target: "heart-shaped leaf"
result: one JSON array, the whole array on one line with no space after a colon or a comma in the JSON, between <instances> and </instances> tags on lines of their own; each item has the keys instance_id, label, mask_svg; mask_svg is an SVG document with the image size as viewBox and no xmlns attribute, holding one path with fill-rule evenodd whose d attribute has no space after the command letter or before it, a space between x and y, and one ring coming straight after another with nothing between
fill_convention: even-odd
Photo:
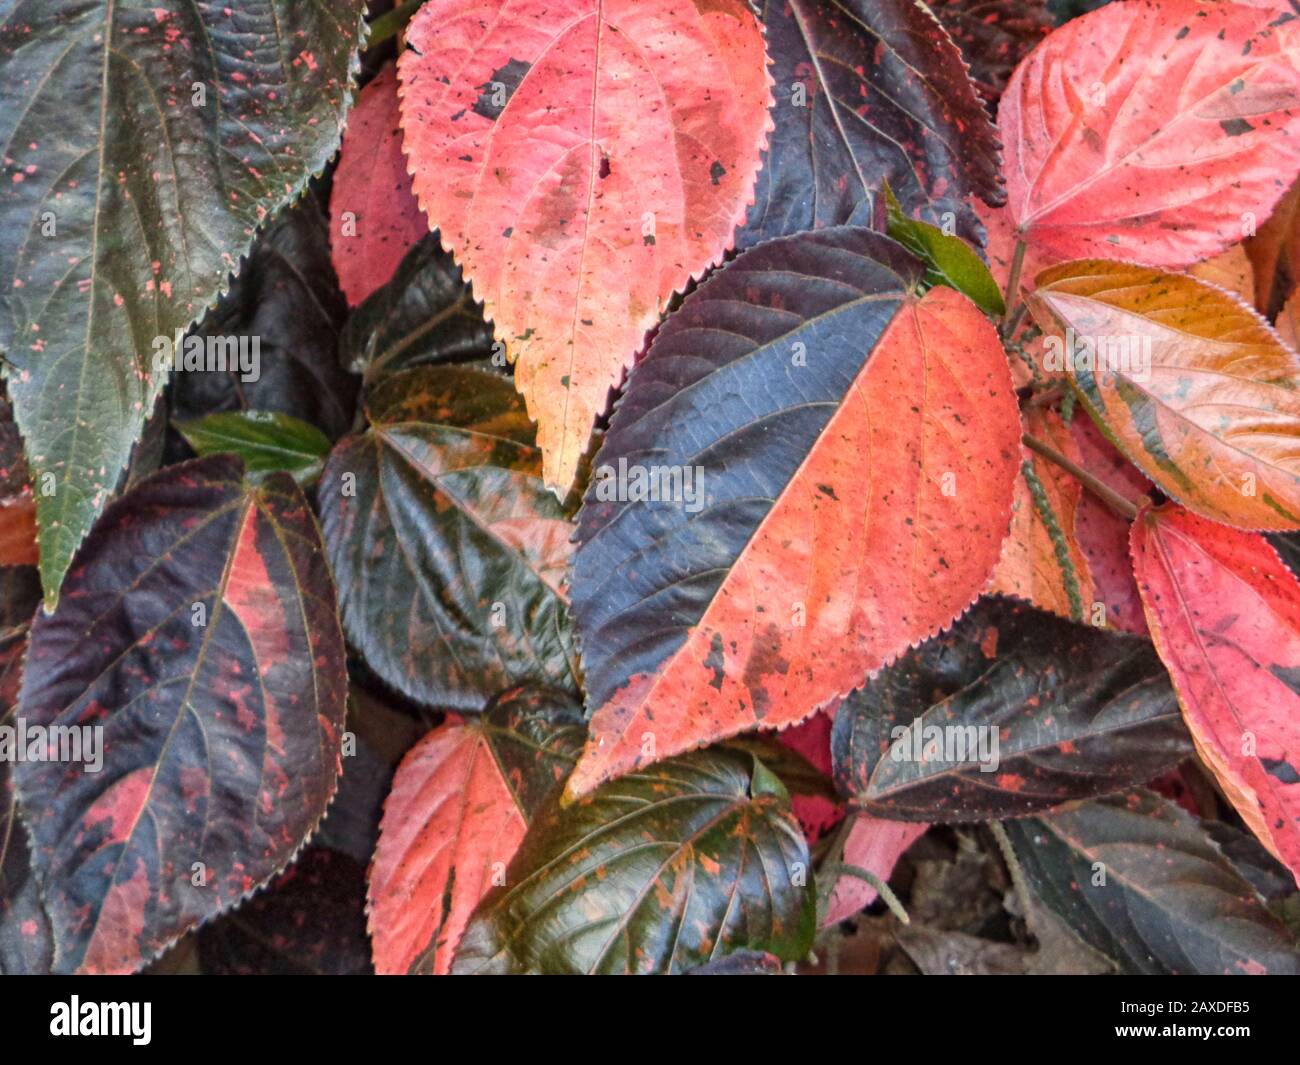
<instances>
[{"instance_id":1,"label":"heart-shaped leaf","mask_svg":"<svg viewBox=\"0 0 1300 1065\"><path fill-rule=\"evenodd\" d=\"M397 76L393 63L385 65L361 91L349 116L330 193L330 243L332 259L341 287L350 305L356 306L393 276L407 251L428 233L428 224L415 199L402 147Z\"/></svg>"},{"instance_id":2,"label":"heart-shaped leaf","mask_svg":"<svg viewBox=\"0 0 1300 1065\"><path fill-rule=\"evenodd\" d=\"M494 354L492 333L452 257L441 248L437 234L428 234L407 254L390 282L369 296L349 318L339 342L341 362L354 373L363 373L368 384L383 377L420 364L457 363L483 360Z\"/></svg>"},{"instance_id":3,"label":"heart-shaped leaf","mask_svg":"<svg viewBox=\"0 0 1300 1065\"><path fill-rule=\"evenodd\" d=\"M1087 258L1129 259L1177 269L1214 255L1252 232L1253 220L1265 219L1300 169L1300 68L1279 33L1259 11L1239 4L1182 0L1125 0L1108 4L1057 29L1020 64L1002 98L997 117L1005 154L1009 215L1021 238L1056 260Z\"/></svg>"},{"instance_id":4,"label":"heart-shaped leaf","mask_svg":"<svg viewBox=\"0 0 1300 1065\"><path fill-rule=\"evenodd\" d=\"M1188 813L1149 792L1137 791L1071 807L1045 817L1007 823L1005 827L1025 875L1041 899L1087 943L1131 974L1300 974L1300 953L1291 934L1264 907L1253 889Z\"/></svg>"},{"instance_id":5,"label":"heart-shaped leaf","mask_svg":"<svg viewBox=\"0 0 1300 1065\"><path fill-rule=\"evenodd\" d=\"M1300 583L1262 536L1229 529L1169 505L1143 513L1132 527L1134 568L1153 639L1170 673L1197 749L1246 823L1300 881Z\"/></svg>"},{"instance_id":6,"label":"heart-shaped leaf","mask_svg":"<svg viewBox=\"0 0 1300 1065\"><path fill-rule=\"evenodd\" d=\"M835 228L766 243L743 254L697 289L661 328L649 352L634 371L601 451L579 524L573 595L592 719L588 747L567 788L575 796L628 769L756 727L779 728L800 721L963 612L987 583L1009 523L1013 482L1019 462L1018 416L1006 360L992 324L965 296L943 286L916 297L922 266L892 240L862 229Z\"/></svg>"},{"instance_id":7,"label":"heart-shaped leaf","mask_svg":"<svg viewBox=\"0 0 1300 1065\"><path fill-rule=\"evenodd\" d=\"M742 248L772 237L847 223L863 224L871 217L871 200L886 179L907 213L937 223L952 222L965 235L977 237L980 227L965 199L971 193L991 203L1003 203L997 137L955 46L930 10L911 0L764 0L761 8L775 81L775 128L748 219L736 242Z\"/></svg>"},{"instance_id":8,"label":"heart-shaped leaf","mask_svg":"<svg viewBox=\"0 0 1300 1065\"><path fill-rule=\"evenodd\" d=\"M318 528L302 492L287 475L273 475L257 489L245 484L237 458L218 456L173 466L144 481L109 508L80 551L55 614L38 614L33 625L17 717L33 735L56 741L60 760L22 761L15 770L21 808L32 838L32 854L54 930L57 972L129 972L151 959L182 934L243 899L284 867L314 830L336 788L345 708L344 648Z\"/></svg>"},{"instance_id":9,"label":"heart-shaped leaf","mask_svg":"<svg viewBox=\"0 0 1300 1065\"><path fill-rule=\"evenodd\" d=\"M1192 752L1167 675L1148 641L1066 621L1010 600L986 599L945 633L906 654L845 700L837 714L832 744L837 787L858 806L875 816L910 821L964 821L1018 816L1073 800L1096 796L1153 778Z\"/></svg>"},{"instance_id":10,"label":"heart-shaped leaf","mask_svg":"<svg viewBox=\"0 0 1300 1065\"><path fill-rule=\"evenodd\" d=\"M53 608L72 556L114 489L167 374L153 342L183 332L213 302L264 220L295 198L334 153L351 95L364 0L338 0L329 4L271 0L252 5L198 5L189 0L157 0L147 5L95 0L70 6L41 0L15 0L0 10L0 126L5 194L0 200L0 350L7 358L4 371L35 479L54 474L54 491L36 496L46 606Z\"/></svg>"},{"instance_id":11,"label":"heart-shaped leaf","mask_svg":"<svg viewBox=\"0 0 1300 1065\"><path fill-rule=\"evenodd\" d=\"M467 719L452 715L411 749L397 770L385 808L380 837L369 875L369 925L379 974L404 974L418 961L435 975L449 972L456 947L478 901L495 885L503 885L505 870L544 800L558 789L581 748L585 727L580 705L563 693L524 688L501 693L481 716Z\"/></svg>"},{"instance_id":12,"label":"heart-shaped leaf","mask_svg":"<svg viewBox=\"0 0 1300 1065\"><path fill-rule=\"evenodd\" d=\"M687 755L614 781L565 808L552 803L535 821L506 874L506 884L484 899L463 936L453 970L457 973L677 973L741 950L766 951L787 962L801 959L810 947L815 923L815 895L806 845L784 790L773 774L749 754L720 749Z\"/></svg>"},{"instance_id":13,"label":"heart-shaped leaf","mask_svg":"<svg viewBox=\"0 0 1300 1065\"><path fill-rule=\"evenodd\" d=\"M1029 301L1035 319L1047 334L1049 368L1065 371L1090 414L1111 440L1167 494L1206 517L1244 527L1278 530L1300 527L1300 359L1254 311L1223 290L1193 278L1125 263L1089 260L1052 267L1040 273Z\"/></svg>"},{"instance_id":14,"label":"heart-shaped leaf","mask_svg":"<svg viewBox=\"0 0 1300 1065\"><path fill-rule=\"evenodd\" d=\"M402 123L417 199L470 280L511 359L544 455L546 482L564 496L573 482L596 420L673 293L722 257L750 200L768 130L769 83L762 34L747 0L574 0L562 4L533 0L504 4L489 17L477 0L428 0L411 21L399 63Z\"/></svg>"},{"instance_id":15,"label":"heart-shaped leaf","mask_svg":"<svg viewBox=\"0 0 1300 1065\"><path fill-rule=\"evenodd\" d=\"M370 429L342 440L327 462L318 493L326 542L339 589L343 623L349 639L383 680L411 698L434 707L479 711L497 691L529 680L569 688L575 687L575 656L564 583L573 525L541 480L541 456L532 443L533 429L508 379L478 370L444 366L420 366L385 379L367 399Z\"/></svg>"}]
</instances>

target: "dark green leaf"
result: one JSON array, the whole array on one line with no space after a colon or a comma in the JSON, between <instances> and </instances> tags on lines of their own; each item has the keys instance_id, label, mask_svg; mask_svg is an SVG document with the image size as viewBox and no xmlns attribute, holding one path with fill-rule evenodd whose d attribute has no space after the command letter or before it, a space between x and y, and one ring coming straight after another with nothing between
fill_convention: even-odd
<instances>
[{"instance_id":1,"label":"dark green leaf","mask_svg":"<svg viewBox=\"0 0 1300 1065\"><path fill-rule=\"evenodd\" d=\"M281 213L256 242L240 275L233 280L230 290L192 331L192 335L227 341L235 339L257 347L256 373L248 375L235 368L224 372L177 372L172 378L173 418L186 421L211 413L256 409L280 412L310 422L335 440L353 427L359 381L338 363L337 348L348 310L330 259L327 222L315 192L311 190L290 209Z\"/></svg>"},{"instance_id":2,"label":"dark green leaf","mask_svg":"<svg viewBox=\"0 0 1300 1065\"><path fill-rule=\"evenodd\" d=\"M14 769L20 804L55 937L57 971L126 972L137 968L205 920L235 905L281 870L314 831L336 789L345 707L344 646L318 528L301 489L286 475L271 475L259 488L246 485L238 458L214 456L167 468L110 505L79 553L58 609L34 620L18 711L27 728L66 727L58 761L21 761Z\"/></svg>"},{"instance_id":3,"label":"dark green leaf","mask_svg":"<svg viewBox=\"0 0 1300 1065\"><path fill-rule=\"evenodd\" d=\"M904 655L840 705L831 739L837 787L874 816L897 820L954 822L1017 816L1147 781L1189 755L1191 746L1167 675L1148 640L1066 621L1013 600L992 598L983 600L949 631Z\"/></svg>"},{"instance_id":4,"label":"dark green leaf","mask_svg":"<svg viewBox=\"0 0 1300 1065\"><path fill-rule=\"evenodd\" d=\"M1300 952L1289 932L1267 911L1254 890L1185 811L1149 792L1140 790L1070 807L1046 817L1010 822L1005 826L1023 870L1034 890L1084 941L1131 973L1219 974L1300 974Z\"/></svg>"},{"instance_id":5,"label":"dark green leaf","mask_svg":"<svg viewBox=\"0 0 1300 1065\"><path fill-rule=\"evenodd\" d=\"M488 359L493 353L493 332L450 254L442 250L437 233L426 236L406 254L393 279L366 299L350 316L340 341L340 360L352 373L363 373L368 384L406 368L427 363L457 363Z\"/></svg>"},{"instance_id":6,"label":"dark green leaf","mask_svg":"<svg viewBox=\"0 0 1300 1065\"><path fill-rule=\"evenodd\" d=\"M904 213L887 182L884 187L887 215L888 235L906 247L926 265L926 285L945 284L965 294L989 315L1001 316L1005 310L1003 295L987 266L976 251L962 239L926 222L910 218Z\"/></svg>"},{"instance_id":7,"label":"dark green leaf","mask_svg":"<svg viewBox=\"0 0 1300 1065\"><path fill-rule=\"evenodd\" d=\"M203 5L184 0L129 4L103 0L11 0L0 8L0 122L4 195L0 200L0 350L34 477L53 472L56 491L36 497L46 602L52 607L73 554L113 490L167 374L155 366L157 337L170 339L202 315L248 248L258 225L297 195L335 150L352 93L364 0L262 0L257 4Z\"/></svg>"},{"instance_id":8,"label":"dark green leaf","mask_svg":"<svg viewBox=\"0 0 1300 1065\"><path fill-rule=\"evenodd\" d=\"M574 649L565 584L572 526L541 478L541 460L524 406L508 378L463 367L421 366L383 380L367 401L371 429L342 440L328 460L318 493L327 545L337 582L347 637L381 678L407 696L430 706L476 711L501 689L529 681L570 689L575 687Z\"/></svg>"},{"instance_id":9,"label":"dark green leaf","mask_svg":"<svg viewBox=\"0 0 1300 1065\"><path fill-rule=\"evenodd\" d=\"M718 748L668 760L610 782L567 807L551 806L537 818L506 873L506 885L484 899L460 943L454 973L518 972L569 973L682 972L740 950L767 952L786 962L802 958L810 947L815 923L815 899L806 844L782 790L763 786L771 777L749 754Z\"/></svg>"},{"instance_id":10,"label":"dark green leaf","mask_svg":"<svg viewBox=\"0 0 1300 1065\"><path fill-rule=\"evenodd\" d=\"M199 456L231 452L243 459L247 473L255 477L276 472L288 472L300 483L307 483L318 474L331 446L329 438L314 426L288 415L267 411L243 411L211 414L195 420L177 424L177 428Z\"/></svg>"}]
</instances>

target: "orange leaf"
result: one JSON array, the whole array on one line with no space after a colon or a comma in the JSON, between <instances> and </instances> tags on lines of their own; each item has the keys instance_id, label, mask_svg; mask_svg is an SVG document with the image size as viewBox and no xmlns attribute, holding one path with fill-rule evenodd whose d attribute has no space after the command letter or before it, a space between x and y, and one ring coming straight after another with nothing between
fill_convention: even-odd
<instances>
[{"instance_id":1,"label":"orange leaf","mask_svg":"<svg viewBox=\"0 0 1300 1065\"><path fill-rule=\"evenodd\" d=\"M1129 0L1111 3L1056 30L1019 65L1002 99L998 119L1005 151L1009 212L1018 231L1054 260L1090 257L1130 259L1176 269L1211 256L1252 232L1254 220L1266 217L1300 168L1300 75L1283 34L1256 10L1232 3L1202 3L1195 0Z\"/></svg>"},{"instance_id":2,"label":"orange leaf","mask_svg":"<svg viewBox=\"0 0 1300 1065\"><path fill-rule=\"evenodd\" d=\"M1056 362L1064 366L1088 411L1117 446L1167 494L1204 516L1239 526L1275 530L1300 528L1300 356L1285 346L1262 318L1228 293L1190 277L1123 263L1093 260L1060 265L1042 272L1028 301L1036 321L1045 331Z\"/></svg>"},{"instance_id":3,"label":"orange leaf","mask_svg":"<svg viewBox=\"0 0 1300 1065\"><path fill-rule=\"evenodd\" d=\"M720 259L745 216L771 123L769 79L761 30L746 0L526 0L500 5L460 0L428 0L411 22L399 66L402 123L417 199L461 265L516 366L517 384L538 427L546 483L564 496L572 482L596 420L673 293Z\"/></svg>"},{"instance_id":4,"label":"orange leaf","mask_svg":"<svg viewBox=\"0 0 1300 1065\"><path fill-rule=\"evenodd\" d=\"M1300 584L1263 537L1208 522L1172 505L1142 512L1132 529L1132 554L1148 622L1157 650L1172 676L1185 719L1201 756L1238 812L1267 848L1300 880L1300 675Z\"/></svg>"}]
</instances>

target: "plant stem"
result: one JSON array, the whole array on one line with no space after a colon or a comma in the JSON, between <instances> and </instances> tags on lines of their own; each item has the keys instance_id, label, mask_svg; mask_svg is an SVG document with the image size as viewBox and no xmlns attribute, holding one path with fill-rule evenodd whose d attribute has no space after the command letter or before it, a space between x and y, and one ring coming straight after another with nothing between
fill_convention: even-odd
<instances>
[{"instance_id":1,"label":"plant stem","mask_svg":"<svg viewBox=\"0 0 1300 1065\"><path fill-rule=\"evenodd\" d=\"M1018 296L1019 282L1027 251L1027 241L1018 238L1015 248L1008 278L1004 301L1008 316L1012 313L1012 309L1021 306Z\"/></svg>"},{"instance_id":2,"label":"plant stem","mask_svg":"<svg viewBox=\"0 0 1300 1065\"><path fill-rule=\"evenodd\" d=\"M407 2L399 5L392 10L376 18L369 23L369 32L366 47L369 48L384 42L399 33L422 4L424 0L407 0Z\"/></svg>"},{"instance_id":3,"label":"plant stem","mask_svg":"<svg viewBox=\"0 0 1300 1065\"><path fill-rule=\"evenodd\" d=\"M1130 520L1136 518L1139 509L1131 501L1082 468L1046 443L1028 434L1024 434L1021 439L1027 447L1048 459L1068 472L1119 515Z\"/></svg>"}]
</instances>

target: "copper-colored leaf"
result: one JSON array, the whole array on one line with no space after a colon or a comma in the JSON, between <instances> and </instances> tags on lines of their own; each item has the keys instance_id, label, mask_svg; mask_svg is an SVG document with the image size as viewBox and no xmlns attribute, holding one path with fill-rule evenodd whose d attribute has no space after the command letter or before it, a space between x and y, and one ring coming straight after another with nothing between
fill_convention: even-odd
<instances>
[{"instance_id":1,"label":"copper-colored leaf","mask_svg":"<svg viewBox=\"0 0 1300 1065\"><path fill-rule=\"evenodd\" d=\"M760 26L746 0L517 0L497 6L462 0L428 0L410 24L399 66L402 124L417 199L466 273L508 351L545 455L545 481L563 494L572 483L595 421L672 294L722 257L750 199L769 127L769 81Z\"/></svg>"},{"instance_id":2,"label":"copper-colored leaf","mask_svg":"<svg viewBox=\"0 0 1300 1065\"><path fill-rule=\"evenodd\" d=\"M1278 33L1258 11L1237 4L1180 0L1122 0L1077 18L1051 34L1017 69L1000 103L999 124L1005 151L1009 214L1023 237L1058 260L1089 257L1132 259L1166 267L1184 267L1241 240L1274 206L1300 168L1300 70Z\"/></svg>"},{"instance_id":3,"label":"copper-colored leaf","mask_svg":"<svg viewBox=\"0 0 1300 1065\"><path fill-rule=\"evenodd\" d=\"M868 674L961 614L986 584L1009 524L1012 487L1019 462L1018 419L1005 356L990 321L964 296L943 286L915 296L920 265L893 242L869 231L844 227L770 241L746 252L704 283L664 325L632 377L597 460L597 474L580 518L572 592L592 716L589 744L567 788L575 796L634 767L756 727L781 729L864 683ZM688 498L650 498L630 490L636 470L643 480L655 469L691 473L696 491Z\"/></svg>"},{"instance_id":4,"label":"copper-colored leaf","mask_svg":"<svg viewBox=\"0 0 1300 1065\"><path fill-rule=\"evenodd\" d=\"M1064 264L1041 272L1029 300L1035 319L1049 335L1049 356L1065 367L1086 408L1109 437L1167 494L1204 516L1245 527L1279 530L1300 528L1300 358L1253 310L1222 290L1189 277L1125 263L1092 260Z\"/></svg>"},{"instance_id":5,"label":"copper-colored leaf","mask_svg":"<svg viewBox=\"0 0 1300 1065\"><path fill-rule=\"evenodd\" d=\"M369 876L369 924L378 974L406 974L418 960L433 974L449 973L455 949L478 901L494 886L504 882L504 873L541 802L559 786L580 746L583 732L581 707L561 694L515 688L497 698L483 716L469 719L454 715L412 747L397 770L385 807L380 837Z\"/></svg>"},{"instance_id":6,"label":"copper-colored leaf","mask_svg":"<svg viewBox=\"0 0 1300 1065\"><path fill-rule=\"evenodd\" d=\"M1300 583L1261 536L1210 523L1170 504L1141 514L1133 526L1132 547L1134 565L1153 640L1174 681L1185 718L1202 758L1240 814L1265 846L1300 879Z\"/></svg>"}]
</instances>

